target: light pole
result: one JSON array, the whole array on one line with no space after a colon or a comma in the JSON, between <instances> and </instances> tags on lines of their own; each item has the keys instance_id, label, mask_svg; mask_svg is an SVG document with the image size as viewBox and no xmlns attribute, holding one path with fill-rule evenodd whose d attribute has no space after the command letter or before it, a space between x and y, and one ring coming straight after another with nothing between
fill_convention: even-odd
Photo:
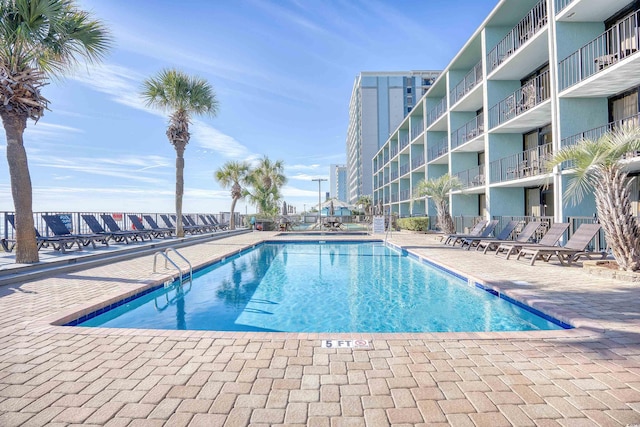
<instances>
[{"instance_id":1,"label":"light pole","mask_svg":"<svg viewBox=\"0 0 640 427\"><path fill-rule=\"evenodd\" d=\"M318 211L318 216L317 220L319 226L321 223L321 182L323 181L327 181L327 179L317 178L316 179L312 179L312 181L317 181L318 183L318 192L319 196Z\"/></svg>"}]
</instances>

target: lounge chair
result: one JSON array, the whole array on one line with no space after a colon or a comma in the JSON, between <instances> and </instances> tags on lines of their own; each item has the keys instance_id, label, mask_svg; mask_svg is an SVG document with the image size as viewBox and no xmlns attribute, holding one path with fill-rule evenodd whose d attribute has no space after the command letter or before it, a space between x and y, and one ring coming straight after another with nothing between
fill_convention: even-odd
<instances>
[{"instance_id":1,"label":"lounge chair","mask_svg":"<svg viewBox=\"0 0 640 427\"><path fill-rule=\"evenodd\" d=\"M517 261L530 255L530 265L534 265L535 261L539 259L548 262L552 256L556 256L562 265L569 265L584 255L589 258L593 255L598 255L602 258L606 258L606 252L587 252L585 251L590 242L601 229L600 224L586 223L582 223L568 240L564 246L544 246L540 245L532 246L523 246L517 256Z\"/></svg>"},{"instance_id":2,"label":"lounge chair","mask_svg":"<svg viewBox=\"0 0 640 427\"><path fill-rule=\"evenodd\" d=\"M93 233L110 236L110 238L116 242L128 244L130 239L137 240L139 234L135 232L123 231L107 231L102 227L97 219L93 215L87 214L80 215Z\"/></svg>"},{"instance_id":3,"label":"lounge chair","mask_svg":"<svg viewBox=\"0 0 640 427\"><path fill-rule=\"evenodd\" d=\"M37 244L37 249L46 248L50 247L55 250L66 254L66 250L71 249L76 243L80 251L82 249L81 242L74 237L64 236L42 236L36 228L34 228ZM11 226L15 229L14 215L7 214L6 217ZM13 250L15 243L11 244L7 242L9 249Z\"/></svg>"},{"instance_id":4,"label":"lounge chair","mask_svg":"<svg viewBox=\"0 0 640 427\"><path fill-rule=\"evenodd\" d=\"M152 229L146 228L139 217L130 213L128 217L131 222L135 228L137 230L149 232L154 237L160 237L164 238L172 236L173 231L167 228L159 229Z\"/></svg>"},{"instance_id":5,"label":"lounge chair","mask_svg":"<svg viewBox=\"0 0 640 427\"><path fill-rule=\"evenodd\" d=\"M72 234L67 227L59 215L42 215L43 219L51 231L57 236L70 237L74 237L84 246L91 244L94 249L97 249L96 243L101 243L109 247L108 241L110 240L110 236L97 234Z\"/></svg>"},{"instance_id":6,"label":"lounge chair","mask_svg":"<svg viewBox=\"0 0 640 427\"><path fill-rule=\"evenodd\" d=\"M10 253L14 249L16 242L15 240L2 238L1 240L0 238L0 245L3 249L5 252L9 252Z\"/></svg>"},{"instance_id":7,"label":"lounge chair","mask_svg":"<svg viewBox=\"0 0 640 427\"><path fill-rule=\"evenodd\" d=\"M216 231L220 230L220 227L216 224L208 219L206 215L199 214L201 215L198 215L202 223L207 225L210 226L212 231Z\"/></svg>"},{"instance_id":8,"label":"lounge chair","mask_svg":"<svg viewBox=\"0 0 640 427\"><path fill-rule=\"evenodd\" d=\"M211 230L210 226L200 225L195 222L192 218L188 216L183 214L182 217L183 228L184 228L186 233L187 228L188 229L193 233L201 233L208 232Z\"/></svg>"},{"instance_id":9,"label":"lounge chair","mask_svg":"<svg viewBox=\"0 0 640 427\"><path fill-rule=\"evenodd\" d=\"M468 237L479 236L482 230L486 225L489 222L485 220L481 220L472 228L468 234L461 234L455 233L444 236L441 237L440 241L445 240L443 244L448 244L453 239L455 240L459 236Z\"/></svg>"},{"instance_id":10,"label":"lounge chair","mask_svg":"<svg viewBox=\"0 0 640 427\"><path fill-rule=\"evenodd\" d=\"M477 237L487 238L492 234L499 221L497 220L490 220L486 226ZM452 240L452 246L454 246L458 243L462 244L463 238L475 237L477 236L460 235L453 239Z\"/></svg>"},{"instance_id":11,"label":"lounge chair","mask_svg":"<svg viewBox=\"0 0 640 427\"><path fill-rule=\"evenodd\" d=\"M490 240L506 241L518 225L519 221L512 220L508 222L505 226L496 237ZM469 250L473 247L477 247L482 240L487 240L486 237L479 236L477 237L469 237L462 239L461 247L466 247L467 250Z\"/></svg>"},{"instance_id":12,"label":"lounge chair","mask_svg":"<svg viewBox=\"0 0 640 427\"><path fill-rule=\"evenodd\" d=\"M199 227L201 228L202 232L212 232L217 230L217 226L204 222L201 224L198 223L196 219L195 219L190 215L184 215L183 218L185 218L187 222L190 226Z\"/></svg>"},{"instance_id":13,"label":"lounge chair","mask_svg":"<svg viewBox=\"0 0 640 427\"><path fill-rule=\"evenodd\" d=\"M102 219L111 232L117 232L126 233L134 240L138 240L143 241L147 238L152 241L153 237L148 230L121 230L117 223L111 215L107 214L101 214Z\"/></svg>"},{"instance_id":14,"label":"lounge chair","mask_svg":"<svg viewBox=\"0 0 640 427\"><path fill-rule=\"evenodd\" d=\"M143 215L144 220L146 220L152 230L156 231L157 230L158 232L163 231L170 236L173 236L175 229L174 227L161 227L159 226L151 215Z\"/></svg>"},{"instance_id":15,"label":"lounge chair","mask_svg":"<svg viewBox=\"0 0 640 427\"><path fill-rule=\"evenodd\" d=\"M540 240L538 243L539 246L551 246L555 245L569 227L569 223L554 223ZM525 243L513 242L505 243L507 242L501 244L497 249L495 255L500 256L503 252L508 260L512 254L518 253L524 246L532 246Z\"/></svg>"},{"instance_id":16,"label":"lounge chair","mask_svg":"<svg viewBox=\"0 0 640 427\"><path fill-rule=\"evenodd\" d=\"M527 243L538 229L542 223L536 221L532 221L527 224L517 236L517 237L513 242L525 244ZM479 241L477 247L476 245L476 250L484 249L483 253L485 254L489 251L495 250L504 242L496 239L484 239Z\"/></svg>"},{"instance_id":17,"label":"lounge chair","mask_svg":"<svg viewBox=\"0 0 640 427\"><path fill-rule=\"evenodd\" d=\"M201 227L193 227L185 223L184 216L183 219L183 229L185 233L193 234L201 231ZM172 222L168 215L164 214L159 215L168 227L174 230L175 230L176 227ZM174 222L176 218L176 216L175 215L172 215Z\"/></svg>"},{"instance_id":18,"label":"lounge chair","mask_svg":"<svg viewBox=\"0 0 640 427\"><path fill-rule=\"evenodd\" d=\"M212 224L216 225L219 229L224 230L228 229L229 225L229 223L227 222L220 222L216 219L214 215L211 214L207 215L207 216Z\"/></svg>"}]
</instances>

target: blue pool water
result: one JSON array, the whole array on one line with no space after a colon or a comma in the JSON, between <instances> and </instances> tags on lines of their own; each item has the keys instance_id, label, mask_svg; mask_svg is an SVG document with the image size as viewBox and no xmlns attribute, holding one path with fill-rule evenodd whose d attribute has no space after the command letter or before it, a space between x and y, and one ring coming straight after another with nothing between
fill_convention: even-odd
<instances>
[{"instance_id":1,"label":"blue pool water","mask_svg":"<svg viewBox=\"0 0 640 427\"><path fill-rule=\"evenodd\" d=\"M311 332L409 332L549 330L561 327L478 287L470 286L467 281L419 261L381 243L314 243L265 243L248 252L215 264L195 274L192 284L174 285L156 290L82 322L80 326L193 330Z\"/></svg>"}]
</instances>

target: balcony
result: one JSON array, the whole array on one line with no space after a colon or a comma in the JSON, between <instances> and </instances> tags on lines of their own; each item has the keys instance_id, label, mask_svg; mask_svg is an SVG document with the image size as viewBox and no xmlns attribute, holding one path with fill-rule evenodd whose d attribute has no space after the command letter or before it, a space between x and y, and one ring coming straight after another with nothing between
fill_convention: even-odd
<instances>
[{"instance_id":1,"label":"balcony","mask_svg":"<svg viewBox=\"0 0 640 427\"><path fill-rule=\"evenodd\" d=\"M640 18L640 12L633 12L616 25L612 27L559 63L559 88L561 92L577 85L579 86L562 96L584 97L603 96L612 95L626 89L640 84L640 74L638 70L640 63L640 55L636 55L640 44L639 24ZM579 85L578 84L594 76L587 84ZM602 78L594 77L601 74Z\"/></svg>"},{"instance_id":2,"label":"balcony","mask_svg":"<svg viewBox=\"0 0 640 427\"><path fill-rule=\"evenodd\" d=\"M433 146L428 149L428 161L430 162L442 157L443 156L448 153L448 139L446 136L440 140L437 144ZM446 161L445 161L441 163L446 163Z\"/></svg>"},{"instance_id":3,"label":"balcony","mask_svg":"<svg viewBox=\"0 0 640 427\"><path fill-rule=\"evenodd\" d=\"M397 179L399 176L398 172L396 171L392 172L391 171L390 177L392 181Z\"/></svg>"},{"instance_id":4,"label":"balcony","mask_svg":"<svg viewBox=\"0 0 640 427\"><path fill-rule=\"evenodd\" d=\"M398 193L393 193L395 194L391 194L390 199L391 203L394 203L399 201Z\"/></svg>"},{"instance_id":5,"label":"balcony","mask_svg":"<svg viewBox=\"0 0 640 427\"><path fill-rule=\"evenodd\" d=\"M412 169L415 169L425 164L425 160L423 155L418 156L420 157L413 158L411 163Z\"/></svg>"},{"instance_id":6,"label":"balcony","mask_svg":"<svg viewBox=\"0 0 640 427\"><path fill-rule=\"evenodd\" d=\"M482 63L478 62L468 74L451 90L450 95L450 99L451 105L455 104L461 99L477 85L477 83L482 81Z\"/></svg>"},{"instance_id":7,"label":"balcony","mask_svg":"<svg viewBox=\"0 0 640 427\"><path fill-rule=\"evenodd\" d=\"M398 149L397 146L395 146L391 148L390 153L390 158L394 158L398 153Z\"/></svg>"},{"instance_id":8,"label":"balcony","mask_svg":"<svg viewBox=\"0 0 640 427\"><path fill-rule=\"evenodd\" d=\"M420 121L412 126L411 131L411 139L414 140L421 134L424 132L424 123L421 119Z\"/></svg>"},{"instance_id":9,"label":"balcony","mask_svg":"<svg viewBox=\"0 0 640 427\"><path fill-rule=\"evenodd\" d=\"M400 150L401 150L406 147L409 143L409 134L407 133L405 134L400 136L399 142L400 146ZM397 155L397 150L396 153Z\"/></svg>"},{"instance_id":10,"label":"balcony","mask_svg":"<svg viewBox=\"0 0 640 427\"><path fill-rule=\"evenodd\" d=\"M546 101L550 98L550 90L549 71L545 72L536 77L495 105L489 111L489 127L494 128L505 123L512 121L508 126L503 126L501 131L506 132L522 132L535 127L544 125L550 121L551 113L551 108L548 102L544 108L534 108ZM520 116L530 111L532 111L520 120L512 120Z\"/></svg>"},{"instance_id":11,"label":"balcony","mask_svg":"<svg viewBox=\"0 0 640 427\"><path fill-rule=\"evenodd\" d=\"M446 97L444 97L437 105L428 112L427 116L427 120L428 126L433 125L439 118L443 116L446 110Z\"/></svg>"},{"instance_id":12,"label":"balcony","mask_svg":"<svg viewBox=\"0 0 640 427\"><path fill-rule=\"evenodd\" d=\"M484 133L484 115L479 113L475 118L453 132L451 141L452 149L454 149L466 143L475 139Z\"/></svg>"},{"instance_id":13,"label":"balcony","mask_svg":"<svg viewBox=\"0 0 640 427\"><path fill-rule=\"evenodd\" d=\"M560 13L561 11L571 3L575 0L555 0L555 6L556 14Z\"/></svg>"},{"instance_id":14,"label":"balcony","mask_svg":"<svg viewBox=\"0 0 640 427\"><path fill-rule=\"evenodd\" d=\"M400 200L403 201L410 199L411 195L411 191L407 189L408 190L404 190L400 191L399 196L400 194Z\"/></svg>"},{"instance_id":15,"label":"balcony","mask_svg":"<svg viewBox=\"0 0 640 427\"><path fill-rule=\"evenodd\" d=\"M389 157L387 154L385 157L384 155L384 159L383 164L387 164L388 163L390 158Z\"/></svg>"},{"instance_id":16,"label":"balcony","mask_svg":"<svg viewBox=\"0 0 640 427\"><path fill-rule=\"evenodd\" d=\"M523 45L545 26L548 21L548 16L546 6L546 0L540 0L523 18L487 55L487 75L497 68L511 56Z\"/></svg>"},{"instance_id":17,"label":"balcony","mask_svg":"<svg viewBox=\"0 0 640 427\"><path fill-rule=\"evenodd\" d=\"M454 174L460 181L463 189L466 189L476 187L483 187L485 183L484 165L480 165Z\"/></svg>"},{"instance_id":18,"label":"balcony","mask_svg":"<svg viewBox=\"0 0 640 427\"><path fill-rule=\"evenodd\" d=\"M606 132L625 126L625 125L640 126L640 112L633 115L617 121L611 122L606 125L591 129L568 137L561 140L561 146L562 148L573 145L583 139L595 140L602 136Z\"/></svg>"},{"instance_id":19,"label":"balcony","mask_svg":"<svg viewBox=\"0 0 640 427\"><path fill-rule=\"evenodd\" d=\"M556 6L556 18L559 21L574 22L602 22L622 9L630 3L630 0L555 0Z\"/></svg>"},{"instance_id":20,"label":"balcony","mask_svg":"<svg viewBox=\"0 0 640 427\"><path fill-rule=\"evenodd\" d=\"M400 172L400 176L402 176L410 172L410 165L408 162L401 165L399 170Z\"/></svg>"},{"instance_id":21,"label":"balcony","mask_svg":"<svg viewBox=\"0 0 640 427\"><path fill-rule=\"evenodd\" d=\"M553 151L552 143L548 143L522 152L493 161L490 164L491 182L492 184L532 177L547 175L546 162L552 157Z\"/></svg>"}]
</instances>

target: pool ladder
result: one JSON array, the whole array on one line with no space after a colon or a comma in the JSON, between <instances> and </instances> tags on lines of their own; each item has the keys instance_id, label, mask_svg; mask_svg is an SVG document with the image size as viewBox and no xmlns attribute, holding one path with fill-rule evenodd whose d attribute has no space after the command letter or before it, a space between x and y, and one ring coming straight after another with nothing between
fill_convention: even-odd
<instances>
[{"instance_id":1,"label":"pool ladder","mask_svg":"<svg viewBox=\"0 0 640 427\"><path fill-rule=\"evenodd\" d=\"M190 262L182 255L175 249L170 247L163 251L159 251L154 254L153 272L156 273L157 257L162 256L165 260L165 268L167 268L167 263L171 263L179 272L180 284L184 283L183 282L183 273L181 268L169 257L169 253L173 252L189 265L189 281L191 284L193 275L192 270L192 266Z\"/></svg>"}]
</instances>

